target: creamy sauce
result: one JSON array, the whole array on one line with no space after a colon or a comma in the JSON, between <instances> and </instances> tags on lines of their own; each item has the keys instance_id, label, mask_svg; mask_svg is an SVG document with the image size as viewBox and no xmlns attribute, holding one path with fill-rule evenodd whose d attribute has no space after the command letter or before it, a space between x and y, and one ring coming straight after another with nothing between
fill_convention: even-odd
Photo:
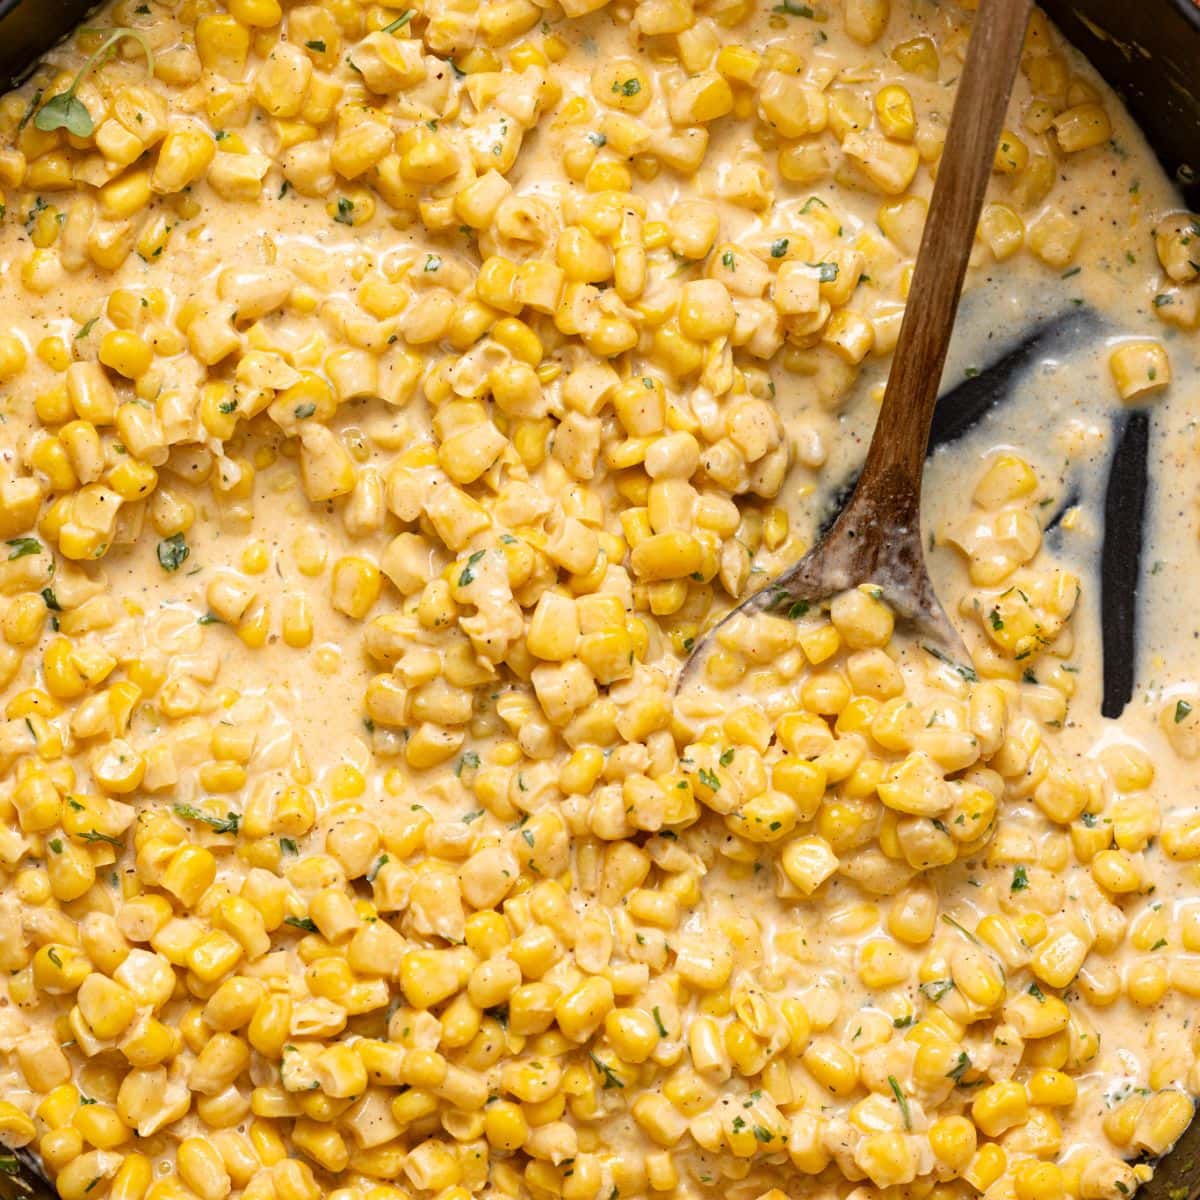
<instances>
[{"instance_id":1,"label":"creamy sauce","mask_svg":"<svg viewBox=\"0 0 1200 1200\"><path fill-rule=\"evenodd\" d=\"M916 745L946 753L927 785L997 793L973 840L880 803L868 768L840 776L776 837L729 805L785 758L783 729L823 669L851 670L824 614L799 615L766 663L747 634L695 703L671 709L674 676L707 625L801 554L865 451L968 32L958 7L913 0L704 14L692 33L672 33L673 5L645 0L635 18L668 31L638 36L625 8L530 20L512 37L476 38L477 14L325 5L290 9L286 54L269 24L253 36L247 67L224 64L195 22L215 6L109 4L93 25L138 27L154 49L157 83L132 40L79 87L98 132L68 140L33 123L36 90L60 92L96 46L69 47L0 109L0 292L1 514L11 554L0 566L5 716L0 742L0 1094L0 1142L39 1151L66 1196L244 1196L563 1195L568 1199L783 1193L1031 1196L1119 1200L1181 1129L1180 1095L1200 1090L1191 1024L1199 987L1200 623L1189 584L1200 575L1196 530L1197 286L1176 239L1157 256L1154 232L1179 201L1115 96L1040 20L1032 35L944 382L948 389L1064 313L1081 322L1028 363L987 418L929 461L924 514L936 587L976 652L977 684L897 635L883 651L922 720L891 746L822 714L807 763L835 744L891 772ZM1102 720L1098 563L1105 481L1123 405L1109 359L1150 343L1167 357L1133 358L1154 431L1135 696L1119 720ZM552 262L561 228L603 265L575 306L514 305L539 337L533 400L496 383L523 338L471 297L485 258ZM680 342L680 287L708 278L726 283L739 324ZM703 555L676 575L642 568L627 542L703 529ZM798 74L814 127L778 137L756 108ZM391 169L428 130L464 156L431 184ZM388 144L361 173L348 167L352 100L382 115ZM1076 154L1050 120L1099 104L1111 134ZM85 975L115 980L135 1011L106 1035ZM733 113L707 124L690 86L716 60ZM810 889L785 869L792 837L837 853ZM166 128L200 137L205 165L183 183L160 138ZM472 475L473 444L437 451L483 413L504 436ZM916 130L884 138L883 86L907 88ZM485 219L448 200L478 177L510 196ZM1021 1036L1022 1008L1062 996L1070 1023ZM768 749L718 727L742 705L769 718ZM783 303L782 264L811 267L812 307ZM109 181L147 166L145 204L128 213ZM1084 948L1062 982L1042 951L1061 934ZM1016 1079L1025 1114L1012 1122L984 1111ZM1034 798L1042 774L1064 779L1065 817ZM988 746L985 694L1004 698L1007 732ZM1000 999L964 998L976 967L1002 980ZM452 1074L428 1083L407 1055L438 1051ZM975 1112L978 1148L956 1153L954 1117ZM124 364L117 328L155 352L126 374ZM130 158L141 110L164 129ZM672 413L641 427L637 408L666 394ZM1035 610L1041 623L1029 648L1008 636ZM280 1041L266 1028L273 998L289 1006ZM1093 861L1103 849L1119 858L1103 887ZM576 621L572 650L543 650ZM88 652L62 665L62 635ZM618 378L647 388L613 403ZM186 849L204 849L193 890ZM304 100L278 101L300 74Z\"/></svg>"}]
</instances>

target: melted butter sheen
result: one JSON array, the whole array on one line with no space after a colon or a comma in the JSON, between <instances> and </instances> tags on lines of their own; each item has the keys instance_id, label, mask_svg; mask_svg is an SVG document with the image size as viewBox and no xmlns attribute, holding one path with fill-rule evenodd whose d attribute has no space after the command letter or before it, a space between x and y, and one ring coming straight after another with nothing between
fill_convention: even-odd
<instances>
[{"instance_id":1,"label":"melted butter sheen","mask_svg":"<svg viewBox=\"0 0 1200 1200\"><path fill-rule=\"evenodd\" d=\"M674 696L679 665L709 624L807 549L827 500L859 464L895 339L967 36L969 13L923 0L596 3L296 4L109 3L0 107L0 688L0 1145L36 1151L66 1200L346 1200L819 1196L1122 1200L1186 1125L1199 1084L1192 1016L1200 989L1200 661L1190 581L1196 579L1197 225L1106 86L1037 14L1002 142L945 383L974 375L1052 318L1097 315L1024 367L1001 406L930 461L925 513L938 589L971 644L975 670L960 673L896 631L884 597L865 587L819 608L728 625L696 686ZM1153 459L1137 693L1120 721L1101 721L1096 561L1107 463L1126 406L1151 408ZM127 36L50 109L114 28Z\"/></svg>"}]
</instances>

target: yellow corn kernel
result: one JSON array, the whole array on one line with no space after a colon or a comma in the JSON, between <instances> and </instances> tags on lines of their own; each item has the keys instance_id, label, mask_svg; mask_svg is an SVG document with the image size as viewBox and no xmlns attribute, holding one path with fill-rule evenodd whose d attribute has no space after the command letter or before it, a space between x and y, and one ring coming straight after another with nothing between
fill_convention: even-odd
<instances>
[{"instance_id":1,"label":"yellow corn kernel","mask_svg":"<svg viewBox=\"0 0 1200 1200\"><path fill-rule=\"evenodd\" d=\"M904 141L911 141L916 132L916 119L912 97L906 88L900 85L888 85L881 89L875 96L875 110L881 128L888 137Z\"/></svg>"},{"instance_id":2,"label":"yellow corn kernel","mask_svg":"<svg viewBox=\"0 0 1200 1200\"><path fill-rule=\"evenodd\" d=\"M1108 115L1101 104L1089 102L1067 109L1056 116L1052 123L1059 146L1065 153L1073 154L1105 144L1112 135L1112 128Z\"/></svg>"},{"instance_id":3,"label":"yellow corn kernel","mask_svg":"<svg viewBox=\"0 0 1200 1200\"><path fill-rule=\"evenodd\" d=\"M129 379L136 379L145 374L153 361L153 352L150 347L138 334L124 330L113 330L106 333L102 339L99 350L99 358L102 363Z\"/></svg>"},{"instance_id":4,"label":"yellow corn kernel","mask_svg":"<svg viewBox=\"0 0 1200 1200\"><path fill-rule=\"evenodd\" d=\"M1024 1086L1014 1081L1004 1081L990 1085L979 1092L972 1103L971 1114L976 1126L988 1137L995 1137L1013 1126L1024 1123L1028 1117L1028 1097Z\"/></svg>"},{"instance_id":5,"label":"yellow corn kernel","mask_svg":"<svg viewBox=\"0 0 1200 1200\"><path fill-rule=\"evenodd\" d=\"M355 620L363 620L378 599L382 588L382 579L378 566L370 560L357 556L345 556L336 563L333 570L331 603L336 610Z\"/></svg>"},{"instance_id":6,"label":"yellow corn kernel","mask_svg":"<svg viewBox=\"0 0 1200 1200\"><path fill-rule=\"evenodd\" d=\"M19 338L12 334L2 334L0 338L0 382L5 382L13 378L25 369L28 359L28 355L25 345Z\"/></svg>"},{"instance_id":7,"label":"yellow corn kernel","mask_svg":"<svg viewBox=\"0 0 1200 1200\"><path fill-rule=\"evenodd\" d=\"M1125 401L1139 401L1167 387L1171 381L1170 362L1165 347L1156 340L1136 340L1122 343L1110 356L1109 362L1111 374L1121 399Z\"/></svg>"}]
</instances>

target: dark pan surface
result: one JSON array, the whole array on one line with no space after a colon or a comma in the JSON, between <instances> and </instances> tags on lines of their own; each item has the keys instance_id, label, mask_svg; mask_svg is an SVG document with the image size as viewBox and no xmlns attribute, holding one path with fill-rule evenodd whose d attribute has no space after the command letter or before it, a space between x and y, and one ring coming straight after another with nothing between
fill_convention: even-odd
<instances>
[{"instance_id":1,"label":"dark pan surface","mask_svg":"<svg viewBox=\"0 0 1200 1200\"><path fill-rule=\"evenodd\" d=\"M1194 0L1041 0L1042 5L1071 43L1081 50L1121 96L1171 176L1179 183L1192 210L1200 204L1200 5Z\"/></svg>"},{"instance_id":2,"label":"dark pan surface","mask_svg":"<svg viewBox=\"0 0 1200 1200\"><path fill-rule=\"evenodd\" d=\"M95 5L95 0L0 0L0 92L7 91L27 73L39 56L80 22Z\"/></svg>"}]
</instances>

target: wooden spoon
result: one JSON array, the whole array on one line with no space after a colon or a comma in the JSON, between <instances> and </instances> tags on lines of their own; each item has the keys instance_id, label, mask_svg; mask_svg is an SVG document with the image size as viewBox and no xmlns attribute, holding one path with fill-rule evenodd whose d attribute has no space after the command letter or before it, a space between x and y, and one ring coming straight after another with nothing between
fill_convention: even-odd
<instances>
[{"instance_id":1,"label":"wooden spoon","mask_svg":"<svg viewBox=\"0 0 1200 1200\"><path fill-rule=\"evenodd\" d=\"M983 201L1020 56L1033 0L980 0L920 246L909 297L880 412L861 475L850 500L830 530L805 557L729 613L696 647L680 678L703 656L717 628L740 615L767 612L793 615L856 585L874 583L899 616L913 623L931 653L965 665L970 661L963 642L936 597L926 568L919 512L922 475L940 380Z\"/></svg>"}]
</instances>

